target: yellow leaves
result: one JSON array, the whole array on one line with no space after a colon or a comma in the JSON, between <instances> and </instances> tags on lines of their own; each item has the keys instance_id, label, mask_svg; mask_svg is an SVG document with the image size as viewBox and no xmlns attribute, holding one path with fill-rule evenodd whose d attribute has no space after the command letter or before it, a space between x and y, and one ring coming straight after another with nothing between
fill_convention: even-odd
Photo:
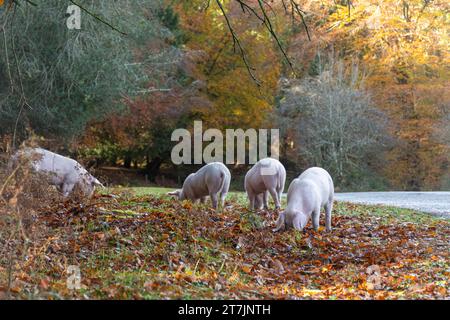
<instances>
[{"instance_id":1,"label":"yellow leaves","mask_svg":"<svg viewBox=\"0 0 450 320\"><path fill-rule=\"evenodd\" d=\"M435 255L434 254L431 258L432 261L436 261L440 260L439 257L438 257Z\"/></svg>"},{"instance_id":2,"label":"yellow leaves","mask_svg":"<svg viewBox=\"0 0 450 320\"><path fill-rule=\"evenodd\" d=\"M328 265L326 266L325 266L321 268L321 273L327 273L332 269L332 265Z\"/></svg>"},{"instance_id":3,"label":"yellow leaves","mask_svg":"<svg viewBox=\"0 0 450 320\"><path fill-rule=\"evenodd\" d=\"M229 278L228 276L228 282L230 282L232 284L239 282L239 274L237 272L233 272Z\"/></svg>"},{"instance_id":4,"label":"yellow leaves","mask_svg":"<svg viewBox=\"0 0 450 320\"><path fill-rule=\"evenodd\" d=\"M1 7L4 3L4 0L0 0L0 5Z\"/></svg>"},{"instance_id":5,"label":"yellow leaves","mask_svg":"<svg viewBox=\"0 0 450 320\"><path fill-rule=\"evenodd\" d=\"M439 287L438 286L437 291L441 296L446 296L448 291L449 290L444 287Z\"/></svg>"},{"instance_id":6,"label":"yellow leaves","mask_svg":"<svg viewBox=\"0 0 450 320\"><path fill-rule=\"evenodd\" d=\"M238 15L233 19L234 27L239 35L241 44L246 50L248 62L254 69L255 76L263 82L260 89L249 75L240 54L233 50L233 45L223 18L212 6L198 21L190 11L184 8L179 10L182 25L190 32L190 39L185 46L190 49L205 52L205 58L198 62L196 69L198 77L207 80L207 87L208 97L211 107L206 108L200 107L195 111L201 113L204 121L209 125L220 129L233 127L238 128L252 128L265 127L266 117L274 103L281 66L280 59L276 54L272 41L263 26L256 26L246 14L239 17L241 10L236 10L233 14ZM232 10L236 4L229 2L225 8Z\"/></svg>"},{"instance_id":7,"label":"yellow leaves","mask_svg":"<svg viewBox=\"0 0 450 320\"><path fill-rule=\"evenodd\" d=\"M313 296L320 295L322 294L322 290L314 289L303 289L302 292L303 295L308 296Z\"/></svg>"},{"instance_id":8,"label":"yellow leaves","mask_svg":"<svg viewBox=\"0 0 450 320\"><path fill-rule=\"evenodd\" d=\"M414 275L407 274L409 275L405 275L404 278L405 280L416 281L417 279L418 278Z\"/></svg>"},{"instance_id":9,"label":"yellow leaves","mask_svg":"<svg viewBox=\"0 0 450 320\"><path fill-rule=\"evenodd\" d=\"M420 13L420 19L409 20L404 17L404 12L401 4L385 1L384 6L373 5L372 1L361 1L352 8L349 18L347 6L337 6L336 12L329 17L329 26L335 26L337 22L339 26L334 32L334 36L350 42L346 45L355 52L365 52L364 59L372 69L381 68L387 63L396 65L400 59L405 59L412 67L426 64L430 67L440 67L436 59L436 52L441 52L438 60L444 61L447 54L448 41L441 42L443 37L438 35L445 34L445 23L435 24L433 28L428 27L435 21L435 15L443 15L443 11L439 4L430 5L426 11ZM423 3L414 0L410 5L410 10L413 15L422 10ZM436 14L429 14L432 10ZM375 55L370 53L378 51ZM349 34L354 36L350 39Z\"/></svg>"},{"instance_id":10,"label":"yellow leaves","mask_svg":"<svg viewBox=\"0 0 450 320\"><path fill-rule=\"evenodd\" d=\"M178 280L183 280L191 283L192 282L194 281L194 276L192 272L190 273L184 272L177 272L176 274L175 272L174 278Z\"/></svg>"}]
</instances>

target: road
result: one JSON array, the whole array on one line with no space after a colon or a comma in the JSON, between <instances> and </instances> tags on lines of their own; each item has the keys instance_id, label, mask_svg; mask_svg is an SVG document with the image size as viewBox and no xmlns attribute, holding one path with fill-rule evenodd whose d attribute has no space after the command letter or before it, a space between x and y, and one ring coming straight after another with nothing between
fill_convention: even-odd
<instances>
[{"instance_id":1,"label":"road","mask_svg":"<svg viewBox=\"0 0 450 320\"><path fill-rule=\"evenodd\" d=\"M443 217L450 218L450 192L357 192L355 193L336 193L335 198L338 201L362 204L385 205L411 209L424 212Z\"/></svg>"}]
</instances>

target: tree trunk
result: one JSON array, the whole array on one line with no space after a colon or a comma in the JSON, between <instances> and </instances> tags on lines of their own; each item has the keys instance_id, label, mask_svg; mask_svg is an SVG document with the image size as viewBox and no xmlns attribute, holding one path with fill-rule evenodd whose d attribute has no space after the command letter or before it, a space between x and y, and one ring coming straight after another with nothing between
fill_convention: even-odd
<instances>
[{"instance_id":1,"label":"tree trunk","mask_svg":"<svg viewBox=\"0 0 450 320\"><path fill-rule=\"evenodd\" d=\"M132 162L132 158L130 156L126 156L124 160L124 167L128 169L132 168L131 167Z\"/></svg>"},{"instance_id":2,"label":"tree trunk","mask_svg":"<svg viewBox=\"0 0 450 320\"><path fill-rule=\"evenodd\" d=\"M156 157L150 160L148 156L147 158L146 173L151 181L154 181L159 172L160 166L162 165L163 161L163 159L159 157Z\"/></svg>"}]
</instances>

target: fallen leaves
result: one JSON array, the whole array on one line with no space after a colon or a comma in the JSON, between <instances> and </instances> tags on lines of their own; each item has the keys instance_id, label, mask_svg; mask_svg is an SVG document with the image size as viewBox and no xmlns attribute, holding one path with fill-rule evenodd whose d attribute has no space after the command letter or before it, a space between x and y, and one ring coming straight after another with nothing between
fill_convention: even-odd
<instances>
[{"instance_id":1,"label":"fallen leaves","mask_svg":"<svg viewBox=\"0 0 450 320\"><path fill-rule=\"evenodd\" d=\"M34 227L44 229L41 235L35 238L25 254L21 252L16 255L27 259L17 261L10 292L17 297L26 297L32 294L52 293L54 297L87 299L180 298L271 298L290 299L299 298L328 299L428 299L449 297L449 249L450 225L446 220L430 219L428 224L405 221L393 216L388 219L370 213L367 207L338 204L333 217L334 230L330 233L322 231L315 232L308 227L303 234L292 230L281 233L270 232L277 215L251 213L236 201L223 213L217 213L201 205L175 201L162 197L136 197L131 194L118 194L113 202L111 196L99 197L94 204L83 206L67 203L47 208L36 217ZM83 292L68 290L65 284L68 264L79 266L82 274ZM6 287L1 281L0 288Z\"/></svg>"}]
</instances>

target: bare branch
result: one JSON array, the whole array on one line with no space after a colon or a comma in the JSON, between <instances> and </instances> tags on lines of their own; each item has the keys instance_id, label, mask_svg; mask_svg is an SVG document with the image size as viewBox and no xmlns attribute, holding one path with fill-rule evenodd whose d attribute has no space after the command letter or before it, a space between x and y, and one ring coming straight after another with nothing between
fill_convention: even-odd
<instances>
[{"instance_id":1,"label":"bare branch","mask_svg":"<svg viewBox=\"0 0 450 320\"><path fill-rule=\"evenodd\" d=\"M229 30L232 36L233 42L234 50L236 50L236 46L238 47L242 58L248 72L251 77L259 87L261 84L253 72L254 68L250 66L250 65L248 61L247 55L244 49L241 44L240 40L231 24L231 23L220 0L215 0L218 5L226 21Z\"/></svg>"},{"instance_id":2,"label":"bare branch","mask_svg":"<svg viewBox=\"0 0 450 320\"><path fill-rule=\"evenodd\" d=\"M264 16L264 21L263 19L264 24L271 35L276 42L278 47L282 53L289 65L291 69L295 72L292 64L278 37L273 28L272 25L271 21L266 12L263 4L262 0L258 0L259 5L262 12Z\"/></svg>"}]
</instances>

